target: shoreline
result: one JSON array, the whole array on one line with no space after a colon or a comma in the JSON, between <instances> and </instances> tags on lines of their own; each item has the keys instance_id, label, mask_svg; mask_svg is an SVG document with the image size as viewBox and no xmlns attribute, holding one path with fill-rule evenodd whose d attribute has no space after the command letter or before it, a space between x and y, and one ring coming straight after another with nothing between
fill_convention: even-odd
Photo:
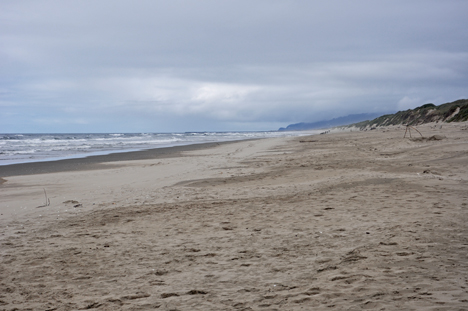
<instances>
[{"instance_id":1,"label":"shoreline","mask_svg":"<svg viewBox=\"0 0 468 311\"><path fill-rule=\"evenodd\" d=\"M118 162L140 160L159 159L179 156L183 152L207 149L226 144L239 142L245 140L235 140L233 141L227 141L192 144L177 146L166 147L124 152L118 152L101 155L93 155L75 158L54 160L50 160L2 165L0 167L0 178L28 175L42 174L64 172L74 171L93 170L101 169L111 167L103 163L114 162ZM247 141L253 140L249 138Z\"/></svg>"},{"instance_id":2,"label":"shoreline","mask_svg":"<svg viewBox=\"0 0 468 311\"><path fill-rule=\"evenodd\" d=\"M10 174L12 165L21 165L29 163L50 162L79 159L87 159L93 157L97 161L101 161L98 157L124 153L143 152L156 149L181 148L180 150L190 150L194 148L186 146L212 144L288 136L299 136L313 134L312 132L296 132L292 133L266 132L228 132L192 133L140 134L23 134L17 134L24 137L18 140L7 136L0 151L4 150L0 158L0 178L3 170ZM138 159L144 159L145 155L133 155ZM21 170L29 174L29 170ZM77 165L81 165L78 160L76 160ZM102 161L109 161L103 157ZM67 150L61 153L60 149ZM1 169L7 166L11 168ZM35 173L37 170L32 169ZM126 156L118 156L121 158Z\"/></svg>"}]
</instances>

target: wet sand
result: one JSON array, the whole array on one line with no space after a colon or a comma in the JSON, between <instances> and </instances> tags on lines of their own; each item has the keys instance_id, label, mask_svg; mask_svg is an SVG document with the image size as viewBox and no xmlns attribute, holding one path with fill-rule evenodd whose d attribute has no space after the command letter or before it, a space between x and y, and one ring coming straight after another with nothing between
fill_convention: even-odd
<instances>
[{"instance_id":1,"label":"wet sand","mask_svg":"<svg viewBox=\"0 0 468 311\"><path fill-rule=\"evenodd\" d=\"M468 128L467 122L455 124L430 124L418 127L424 136L445 135L443 140L411 140L403 138L404 128L393 127L364 132L338 133L295 138L280 138L232 143L200 150L185 151L170 157L101 163L105 168L8 177L0 187L2 219L0 223L0 310L78 310L82 309L115 310L465 310L468 306ZM45 205L44 189L51 205Z\"/></svg>"},{"instance_id":2,"label":"wet sand","mask_svg":"<svg viewBox=\"0 0 468 311\"><path fill-rule=\"evenodd\" d=\"M127 152L120 152L103 155L91 156L80 158L75 158L52 161L46 161L16 164L0 166L0 177L41 174L61 172L99 169L108 168L109 166L99 165L103 163L155 159L180 156L182 152L186 151L199 150L210 148L224 144L232 143L234 142L217 142L215 143L207 143L151 149Z\"/></svg>"}]
</instances>

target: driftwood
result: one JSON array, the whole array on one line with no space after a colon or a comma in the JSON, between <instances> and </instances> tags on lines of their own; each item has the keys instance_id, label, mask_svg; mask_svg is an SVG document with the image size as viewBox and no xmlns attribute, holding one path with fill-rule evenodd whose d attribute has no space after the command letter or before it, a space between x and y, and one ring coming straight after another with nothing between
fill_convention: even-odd
<instances>
[{"instance_id":1,"label":"driftwood","mask_svg":"<svg viewBox=\"0 0 468 311\"><path fill-rule=\"evenodd\" d=\"M426 137L422 137L410 138L410 140L415 141L437 141L441 140L446 139L446 136L442 135L432 135L434 136Z\"/></svg>"},{"instance_id":2,"label":"driftwood","mask_svg":"<svg viewBox=\"0 0 468 311\"><path fill-rule=\"evenodd\" d=\"M416 128L409 125L406 125L406 128L404 136L405 139L407 132L409 132L410 139L412 137L411 134L411 129L413 129L418 132L421 136L422 138L423 136Z\"/></svg>"}]
</instances>

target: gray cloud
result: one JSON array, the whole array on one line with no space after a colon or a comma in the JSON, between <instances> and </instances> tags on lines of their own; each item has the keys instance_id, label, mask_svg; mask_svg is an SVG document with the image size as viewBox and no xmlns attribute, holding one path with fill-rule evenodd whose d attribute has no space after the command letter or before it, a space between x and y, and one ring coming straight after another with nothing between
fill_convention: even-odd
<instances>
[{"instance_id":1,"label":"gray cloud","mask_svg":"<svg viewBox=\"0 0 468 311\"><path fill-rule=\"evenodd\" d=\"M467 97L468 73L468 23L464 15L468 8L467 1L329 1L322 3L307 1L177 1L3 1L0 5L0 82L1 132L142 131L245 130L273 129L295 122L332 118L352 113L381 112L411 108L429 102L438 104Z\"/></svg>"}]
</instances>

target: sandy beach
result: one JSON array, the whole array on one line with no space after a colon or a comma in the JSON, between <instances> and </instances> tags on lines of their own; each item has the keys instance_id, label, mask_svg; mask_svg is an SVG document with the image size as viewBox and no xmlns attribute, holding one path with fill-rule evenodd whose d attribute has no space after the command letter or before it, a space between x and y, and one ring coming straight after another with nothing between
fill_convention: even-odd
<instances>
[{"instance_id":1,"label":"sandy beach","mask_svg":"<svg viewBox=\"0 0 468 311\"><path fill-rule=\"evenodd\" d=\"M99 159L76 159L70 162L29 164L0 168L0 310L361 310L468 310L468 122L445 124L426 124L418 127L425 140L413 131L413 139L403 138L406 128L397 126L366 131L338 132L312 136L256 140L161 151L146 156L130 153Z\"/></svg>"}]
</instances>

